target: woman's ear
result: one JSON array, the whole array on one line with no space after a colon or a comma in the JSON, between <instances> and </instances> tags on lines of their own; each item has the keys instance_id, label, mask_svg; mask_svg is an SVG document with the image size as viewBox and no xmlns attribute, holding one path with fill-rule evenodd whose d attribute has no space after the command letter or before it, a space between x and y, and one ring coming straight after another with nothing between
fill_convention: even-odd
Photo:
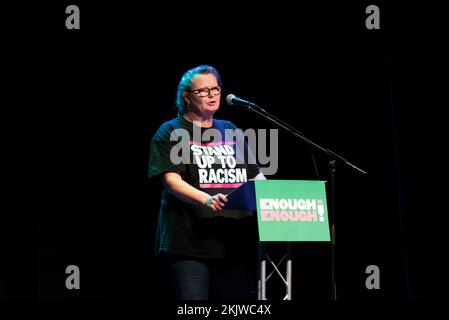
<instances>
[{"instance_id":1,"label":"woman's ear","mask_svg":"<svg viewBox=\"0 0 449 320\"><path fill-rule=\"evenodd\" d=\"M187 106L188 105L190 104L190 100L188 92L183 92L182 97L183 95L183 100Z\"/></svg>"}]
</instances>

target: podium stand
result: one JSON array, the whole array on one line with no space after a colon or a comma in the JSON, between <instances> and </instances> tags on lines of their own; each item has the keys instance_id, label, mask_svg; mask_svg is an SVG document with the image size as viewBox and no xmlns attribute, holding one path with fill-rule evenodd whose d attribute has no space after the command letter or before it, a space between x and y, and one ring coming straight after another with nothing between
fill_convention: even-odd
<instances>
[{"instance_id":1,"label":"podium stand","mask_svg":"<svg viewBox=\"0 0 449 320\"><path fill-rule=\"evenodd\" d=\"M291 243L301 241L315 241L330 242L330 235L325 188L325 181L293 180L252 180L245 183L227 195L228 202L223 210L249 210L257 212L257 218L259 237L258 286L258 300L267 300L267 281L276 273L285 285L286 293L284 300L292 300L292 272ZM266 242L286 242L286 253L278 263L274 262L266 252ZM287 263L284 276L279 268L283 262ZM267 262L273 267L273 271L267 276Z\"/></svg>"}]
</instances>

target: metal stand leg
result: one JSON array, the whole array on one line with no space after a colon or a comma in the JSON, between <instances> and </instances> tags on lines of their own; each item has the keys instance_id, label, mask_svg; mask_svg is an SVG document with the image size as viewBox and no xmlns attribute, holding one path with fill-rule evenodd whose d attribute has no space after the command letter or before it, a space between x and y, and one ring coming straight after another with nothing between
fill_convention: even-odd
<instances>
[{"instance_id":1,"label":"metal stand leg","mask_svg":"<svg viewBox=\"0 0 449 320\"><path fill-rule=\"evenodd\" d=\"M287 254L286 273L286 278L287 294L285 299L283 300L291 300L292 298L292 269L291 250L291 242L287 243Z\"/></svg>"},{"instance_id":2,"label":"metal stand leg","mask_svg":"<svg viewBox=\"0 0 449 320\"><path fill-rule=\"evenodd\" d=\"M264 243L259 243L259 249L258 284L258 300L267 300L267 287L266 285L271 276L276 272L286 287L286 294L283 300L292 300L292 270L291 247L291 243L287 243L286 253L278 263L276 264L273 262L266 252L266 248ZM279 270L279 266L285 261L286 263L286 272L285 277ZM267 267L267 260L272 265L273 269L269 275L266 275Z\"/></svg>"},{"instance_id":3,"label":"metal stand leg","mask_svg":"<svg viewBox=\"0 0 449 320\"><path fill-rule=\"evenodd\" d=\"M258 300L266 300L266 262L265 255L266 257L265 248L265 244L261 242L262 243L259 243L258 266L258 271L259 275L258 280Z\"/></svg>"}]
</instances>

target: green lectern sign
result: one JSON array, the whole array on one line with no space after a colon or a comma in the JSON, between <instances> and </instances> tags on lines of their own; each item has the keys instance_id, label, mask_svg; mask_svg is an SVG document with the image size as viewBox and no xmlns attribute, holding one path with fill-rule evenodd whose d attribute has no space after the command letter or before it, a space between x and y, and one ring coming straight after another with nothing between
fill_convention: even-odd
<instances>
[{"instance_id":1,"label":"green lectern sign","mask_svg":"<svg viewBox=\"0 0 449 320\"><path fill-rule=\"evenodd\" d=\"M330 241L329 226L325 188L325 181L285 180L255 180L254 183L255 194L258 217L258 225L260 241Z\"/></svg>"}]
</instances>

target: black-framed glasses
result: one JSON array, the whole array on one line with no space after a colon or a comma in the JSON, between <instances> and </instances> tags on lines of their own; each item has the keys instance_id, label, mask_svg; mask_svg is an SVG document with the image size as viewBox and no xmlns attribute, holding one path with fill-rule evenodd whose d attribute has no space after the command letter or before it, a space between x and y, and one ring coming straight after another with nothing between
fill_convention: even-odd
<instances>
[{"instance_id":1,"label":"black-framed glasses","mask_svg":"<svg viewBox=\"0 0 449 320\"><path fill-rule=\"evenodd\" d=\"M211 91L214 95L219 95L221 92L221 87L217 86L216 87L208 88L207 87L201 88L194 90L188 90L197 94L202 97L210 96L209 95Z\"/></svg>"}]
</instances>

